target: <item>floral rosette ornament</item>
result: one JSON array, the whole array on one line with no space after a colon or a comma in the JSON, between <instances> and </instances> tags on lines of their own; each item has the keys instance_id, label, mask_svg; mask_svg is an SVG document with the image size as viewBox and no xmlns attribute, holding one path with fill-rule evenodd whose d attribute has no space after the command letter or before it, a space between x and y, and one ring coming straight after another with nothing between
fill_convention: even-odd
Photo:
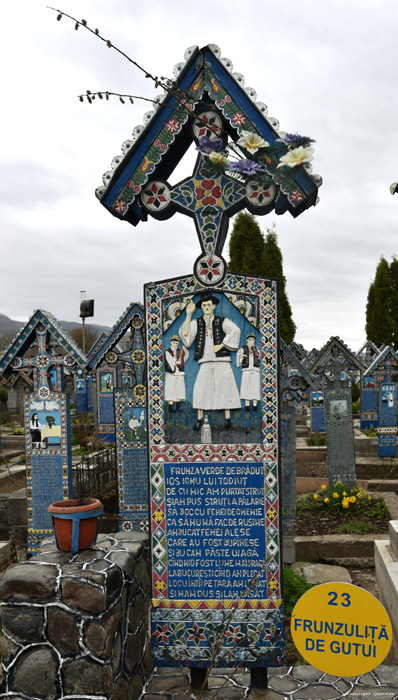
<instances>
[{"instance_id":1,"label":"floral rosette ornament","mask_svg":"<svg viewBox=\"0 0 398 700\"><path fill-rule=\"evenodd\" d=\"M304 166L308 167L314 156L313 139L297 134L282 134L272 145L257 133L243 129L238 140L225 146L224 141L221 137L213 137L203 136L200 140L197 150L205 155L216 171L232 174L237 174L244 178L245 182L251 179L260 180L268 180L271 174L275 182L280 182L294 173L297 168Z\"/></svg>"}]
</instances>

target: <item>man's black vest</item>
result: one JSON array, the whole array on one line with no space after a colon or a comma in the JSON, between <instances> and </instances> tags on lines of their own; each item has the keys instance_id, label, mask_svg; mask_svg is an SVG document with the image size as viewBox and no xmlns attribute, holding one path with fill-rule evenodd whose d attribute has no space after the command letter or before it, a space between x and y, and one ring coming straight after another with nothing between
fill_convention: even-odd
<instances>
[{"instance_id":1,"label":"man's black vest","mask_svg":"<svg viewBox=\"0 0 398 700\"><path fill-rule=\"evenodd\" d=\"M245 369L249 367L249 349L248 345L244 345L243 348L242 369ZM255 369L260 367L260 354L258 348L255 346L253 346L252 349L254 365Z\"/></svg>"},{"instance_id":2,"label":"man's black vest","mask_svg":"<svg viewBox=\"0 0 398 700\"><path fill-rule=\"evenodd\" d=\"M195 360L199 360L203 358L206 334L206 323L203 316L197 318L197 334L195 340L195 352L194 356ZM213 345L218 345L222 344L225 336L222 326L225 317L214 316L212 324L213 340ZM216 353L216 357L230 357L230 351L226 348L222 348Z\"/></svg>"}]
</instances>

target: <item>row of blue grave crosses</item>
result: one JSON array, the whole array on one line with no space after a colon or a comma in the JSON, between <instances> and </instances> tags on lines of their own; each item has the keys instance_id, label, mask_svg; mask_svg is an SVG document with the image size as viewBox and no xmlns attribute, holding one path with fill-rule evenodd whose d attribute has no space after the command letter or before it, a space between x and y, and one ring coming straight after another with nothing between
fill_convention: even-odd
<instances>
[{"instance_id":1,"label":"row of blue grave crosses","mask_svg":"<svg viewBox=\"0 0 398 700\"><path fill-rule=\"evenodd\" d=\"M150 215L162 221L178 211L194 219L201 250L191 275L145 285L144 305L147 328L149 468L153 565L152 638L156 665L189 664L196 679L211 664L214 646L225 626L216 663L226 666L243 664L252 668L252 679L263 679L265 667L284 664L284 617L280 539L280 494L278 332L278 296L276 280L230 274L222 254L230 217L244 207L257 214L290 212L294 217L316 202L318 183L301 165L283 172L274 156L262 160L264 176L242 177L220 169L201 151L192 175L173 187L167 180L191 143L232 142L237 149L237 141L247 133L276 147L279 136L274 123L265 118L266 106L255 102L255 91L244 87L244 77L233 73L230 60L222 58L217 46L187 49L185 63L176 67L175 91L164 95L153 112L145 116L145 126L134 129L133 139L123 143L123 155L114 159L114 171L106 173L97 194L104 206L115 216L136 225ZM250 157L250 149L242 149L242 155ZM236 598L243 596L236 611Z\"/></svg>"},{"instance_id":2,"label":"row of blue grave crosses","mask_svg":"<svg viewBox=\"0 0 398 700\"><path fill-rule=\"evenodd\" d=\"M393 348L388 346L383 349L373 360L364 373L364 381L370 379L368 387L373 390L377 411L378 457L395 457L397 453L397 386L398 364L398 356L396 352Z\"/></svg>"},{"instance_id":3,"label":"row of blue grave crosses","mask_svg":"<svg viewBox=\"0 0 398 700\"><path fill-rule=\"evenodd\" d=\"M338 337L332 337L320 352L310 370L310 374L320 377L325 382L324 397L325 420L328 439L327 447L328 451L328 471L329 483L335 483L341 481L348 486L355 486L356 482L354 438L354 431L352 415L352 395L348 378L350 373L360 373L364 371L364 367L358 359Z\"/></svg>"},{"instance_id":4,"label":"row of blue grave crosses","mask_svg":"<svg viewBox=\"0 0 398 700\"><path fill-rule=\"evenodd\" d=\"M41 540L53 532L50 516L47 512L47 504L72 497L72 485L71 436L69 398L63 391L63 372L65 368L84 367L85 357L70 337L49 313L38 309L0 359L0 371L7 378L12 372L29 368L33 370L34 391L25 395L24 408L28 523L28 551L31 555L36 552Z\"/></svg>"}]
</instances>

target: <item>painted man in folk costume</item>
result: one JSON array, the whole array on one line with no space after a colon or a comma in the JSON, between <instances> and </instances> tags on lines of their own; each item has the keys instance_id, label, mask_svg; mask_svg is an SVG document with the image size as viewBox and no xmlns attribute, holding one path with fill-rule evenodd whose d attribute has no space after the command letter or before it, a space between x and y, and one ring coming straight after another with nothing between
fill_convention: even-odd
<instances>
[{"instance_id":1,"label":"painted man in folk costume","mask_svg":"<svg viewBox=\"0 0 398 700\"><path fill-rule=\"evenodd\" d=\"M189 355L188 350L184 347L179 347L180 343L180 339L178 335L172 335L170 342L170 347L166 349L164 358L165 370L165 378L164 399L169 405L171 413L180 410L180 402L186 400L185 381L185 374L184 367Z\"/></svg>"},{"instance_id":2,"label":"painted man in folk costume","mask_svg":"<svg viewBox=\"0 0 398 700\"><path fill-rule=\"evenodd\" d=\"M220 300L210 293L204 293L196 304L191 301L186 307L186 318L179 331L181 338L188 348L195 342L195 352L194 357L198 362L200 367L193 391L193 408L197 409L198 418L192 429L199 431L203 424L204 410L225 410L225 429L231 429L231 410L242 408L238 390L231 366L231 353L239 348L240 328L228 318L213 315ZM191 320L194 313L197 308L202 310L203 314L196 319Z\"/></svg>"},{"instance_id":3,"label":"painted man in folk costume","mask_svg":"<svg viewBox=\"0 0 398 700\"><path fill-rule=\"evenodd\" d=\"M250 403L253 402L253 411L257 411L258 403L260 400L260 350L255 344L256 337L254 333L249 333L246 338L246 344L238 351L236 359L237 367L242 366L242 380L240 394L240 398L245 401L245 410L250 412Z\"/></svg>"}]
</instances>

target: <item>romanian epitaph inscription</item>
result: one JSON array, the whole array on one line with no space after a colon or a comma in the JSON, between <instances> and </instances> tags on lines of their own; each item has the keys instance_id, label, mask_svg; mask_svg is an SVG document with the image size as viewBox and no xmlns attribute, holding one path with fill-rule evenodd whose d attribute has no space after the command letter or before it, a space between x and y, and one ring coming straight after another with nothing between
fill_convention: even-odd
<instances>
[{"instance_id":1,"label":"romanian epitaph inscription","mask_svg":"<svg viewBox=\"0 0 398 700\"><path fill-rule=\"evenodd\" d=\"M213 462L200 464L194 463L165 464L168 576L169 580L170 598L182 599L233 598L243 591L248 581L254 576L266 559L265 498L264 465L260 463L217 464ZM262 579L256 595L265 595L266 582Z\"/></svg>"},{"instance_id":2,"label":"romanian epitaph inscription","mask_svg":"<svg viewBox=\"0 0 398 700\"><path fill-rule=\"evenodd\" d=\"M119 514L122 530L128 531L133 530L148 531L148 474L147 429L147 412L145 404L145 397L138 399L134 394L133 389L116 388L114 392L115 403L116 437L116 452L118 475Z\"/></svg>"}]
</instances>

